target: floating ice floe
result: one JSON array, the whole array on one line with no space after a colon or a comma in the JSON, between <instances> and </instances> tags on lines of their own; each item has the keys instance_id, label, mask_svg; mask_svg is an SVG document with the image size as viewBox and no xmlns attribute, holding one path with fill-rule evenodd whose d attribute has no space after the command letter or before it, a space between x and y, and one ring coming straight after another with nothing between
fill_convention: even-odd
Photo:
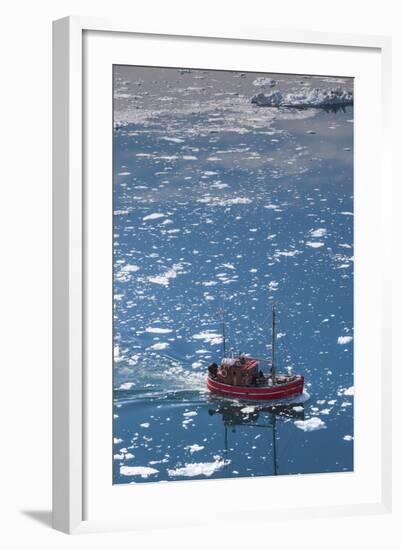
<instances>
[{"instance_id":1,"label":"floating ice floe","mask_svg":"<svg viewBox=\"0 0 401 550\"><path fill-rule=\"evenodd\" d=\"M325 422L323 422L320 418L316 417L311 417L311 418L304 420L298 420L293 423L300 429L306 432L313 431L325 428L326 427Z\"/></svg>"},{"instance_id":2,"label":"floating ice floe","mask_svg":"<svg viewBox=\"0 0 401 550\"><path fill-rule=\"evenodd\" d=\"M131 277L131 273L134 273L141 269L138 266L130 264L126 264L115 274L115 278L120 282L125 282L129 281Z\"/></svg>"},{"instance_id":3,"label":"floating ice floe","mask_svg":"<svg viewBox=\"0 0 401 550\"><path fill-rule=\"evenodd\" d=\"M159 213L153 213L148 215L144 217L143 216L143 221L150 221L162 218L166 217L165 216L165 214Z\"/></svg>"},{"instance_id":4,"label":"floating ice floe","mask_svg":"<svg viewBox=\"0 0 401 550\"><path fill-rule=\"evenodd\" d=\"M269 290L274 291L276 291L278 289L279 283L276 281L272 281L270 282L269 282L268 286Z\"/></svg>"},{"instance_id":5,"label":"floating ice floe","mask_svg":"<svg viewBox=\"0 0 401 550\"><path fill-rule=\"evenodd\" d=\"M354 439L353 436L349 435L345 435L343 438L343 440L348 441L352 441Z\"/></svg>"},{"instance_id":6,"label":"floating ice floe","mask_svg":"<svg viewBox=\"0 0 401 550\"><path fill-rule=\"evenodd\" d=\"M327 229L323 228L317 228L319 229L311 230L310 233L311 237L317 237L317 238L325 236L327 233Z\"/></svg>"},{"instance_id":7,"label":"floating ice floe","mask_svg":"<svg viewBox=\"0 0 401 550\"><path fill-rule=\"evenodd\" d=\"M180 138L174 137L163 137L160 139L174 143L184 143L185 141L185 140Z\"/></svg>"},{"instance_id":8,"label":"floating ice floe","mask_svg":"<svg viewBox=\"0 0 401 550\"><path fill-rule=\"evenodd\" d=\"M353 337L351 336L341 336L337 338L337 343L341 345L345 345L349 343L353 340Z\"/></svg>"},{"instance_id":9,"label":"floating ice floe","mask_svg":"<svg viewBox=\"0 0 401 550\"><path fill-rule=\"evenodd\" d=\"M250 204L253 201L250 199L245 197L225 198L206 196L205 197L198 199L197 202L209 205L210 206L221 206L226 207L228 206Z\"/></svg>"},{"instance_id":10,"label":"floating ice floe","mask_svg":"<svg viewBox=\"0 0 401 550\"><path fill-rule=\"evenodd\" d=\"M170 280L176 278L179 273L183 270L182 264L174 264L173 266L161 275L153 276L149 276L148 279L151 283L157 284L168 287Z\"/></svg>"},{"instance_id":11,"label":"floating ice floe","mask_svg":"<svg viewBox=\"0 0 401 550\"><path fill-rule=\"evenodd\" d=\"M291 93L285 94L279 91L268 94L260 93L252 97L252 103L262 107L295 107L302 108L313 107L328 108L332 107L353 105L353 93L339 88L328 90L324 90L317 88L305 88L296 93Z\"/></svg>"},{"instance_id":12,"label":"floating ice floe","mask_svg":"<svg viewBox=\"0 0 401 550\"><path fill-rule=\"evenodd\" d=\"M195 443L195 444L184 447L185 450L190 450L188 451L192 454L196 452L198 452L204 449L204 446L201 446Z\"/></svg>"},{"instance_id":13,"label":"floating ice floe","mask_svg":"<svg viewBox=\"0 0 401 550\"><path fill-rule=\"evenodd\" d=\"M173 330L172 329L157 327L147 327L145 330L145 332L150 333L161 334L165 334L173 332Z\"/></svg>"},{"instance_id":14,"label":"floating ice floe","mask_svg":"<svg viewBox=\"0 0 401 550\"><path fill-rule=\"evenodd\" d=\"M140 426L141 427L145 428L149 428L150 427L150 423L148 422L143 422L145 423L141 423Z\"/></svg>"},{"instance_id":15,"label":"floating ice floe","mask_svg":"<svg viewBox=\"0 0 401 550\"><path fill-rule=\"evenodd\" d=\"M169 347L169 343L165 342L158 342L149 347L148 349L152 350L156 350L158 351L166 349Z\"/></svg>"},{"instance_id":16,"label":"floating ice floe","mask_svg":"<svg viewBox=\"0 0 401 550\"><path fill-rule=\"evenodd\" d=\"M216 472L220 470L227 465L230 464L231 460L217 460L213 462L197 463L186 464L185 466L174 469L168 469L167 472L170 477L182 476L189 477L194 477L203 475L209 477Z\"/></svg>"},{"instance_id":17,"label":"floating ice floe","mask_svg":"<svg viewBox=\"0 0 401 550\"><path fill-rule=\"evenodd\" d=\"M241 412L245 414L250 414L254 412L255 412L256 408L255 406L248 406L241 409Z\"/></svg>"},{"instance_id":18,"label":"floating ice floe","mask_svg":"<svg viewBox=\"0 0 401 550\"><path fill-rule=\"evenodd\" d=\"M119 387L120 390L128 390L132 389L132 388L135 384L131 382L124 382L126 383L122 383Z\"/></svg>"},{"instance_id":19,"label":"floating ice floe","mask_svg":"<svg viewBox=\"0 0 401 550\"><path fill-rule=\"evenodd\" d=\"M306 241L306 246L313 248L319 248L325 245L323 244L325 243L319 242L308 241L307 243Z\"/></svg>"},{"instance_id":20,"label":"floating ice floe","mask_svg":"<svg viewBox=\"0 0 401 550\"><path fill-rule=\"evenodd\" d=\"M351 386L347 388L340 388L337 393L337 395L342 396L354 396L355 391L354 390L354 386Z\"/></svg>"},{"instance_id":21,"label":"floating ice floe","mask_svg":"<svg viewBox=\"0 0 401 550\"><path fill-rule=\"evenodd\" d=\"M141 476L142 478L146 478L159 472L160 471L154 468L142 466L133 466L135 467L127 466L121 466L120 469L120 474L124 476Z\"/></svg>"},{"instance_id":22,"label":"floating ice floe","mask_svg":"<svg viewBox=\"0 0 401 550\"><path fill-rule=\"evenodd\" d=\"M302 412L304 410L303 406L297 405L299 406L295 406L291 409L295 412Z\"/></svg>"},{"instance_id":23,"label":"floating ice floe","mask_svg":"<svg viewBox=\"0 0 401 550\"><path fill-rule=\"evenodd\" d=\"M222 342L222 335L218 334L213 331L208 330L194 335L191 337L196 340L202 340L206 343L213 345L221 344Z\"/></svg>"},{"instance_id":24,"label":"floating ice floe","mask_svg":"<svg viewBox=\"0 0 401 550\"><path fill-rule=\"evenodd\" d=\"M252 82L253 85L257 87L269 87L273 88L276 85L277 81L268 77L259 77Z\"/></svg>"}]
</instances>

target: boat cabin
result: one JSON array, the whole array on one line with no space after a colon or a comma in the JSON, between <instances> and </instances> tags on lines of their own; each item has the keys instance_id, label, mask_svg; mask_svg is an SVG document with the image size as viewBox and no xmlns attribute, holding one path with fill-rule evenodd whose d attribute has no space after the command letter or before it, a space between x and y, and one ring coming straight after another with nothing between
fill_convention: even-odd
<instances>
[{"instance_id":1,"label":"boat cabin","mask_svg":"<svg viewBox=\"0 0 401 550\"><path fill-rule=\"evenodd\" d=\"M256 383L259 373L258 363L255 359L243 356L240 356L235 358L223 358L220 368L218 368L216 377L223 383L238 386L248 386Z\"/></svg>"}]
</instances>

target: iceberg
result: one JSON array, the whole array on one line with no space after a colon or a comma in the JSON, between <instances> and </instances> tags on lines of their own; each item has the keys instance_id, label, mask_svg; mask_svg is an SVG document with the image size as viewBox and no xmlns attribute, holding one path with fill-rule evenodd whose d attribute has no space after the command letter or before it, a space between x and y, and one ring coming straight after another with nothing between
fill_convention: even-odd
<instances>
[{"instance_id":1,"label":"iceberg","mask_svg":"<svg viewBox=\"0 0 401 550\"><path fill-rule=\"evenodd\" d=\"M265 94L261 92L251 98L252 103L262 107L290 107L303 108L314 107L319 108L341 107L353 105L353 93L339 88L327 90L316 88L303 88L300 92L284 94L278 90L270 94Z\"/></svg>"}]
</instances>

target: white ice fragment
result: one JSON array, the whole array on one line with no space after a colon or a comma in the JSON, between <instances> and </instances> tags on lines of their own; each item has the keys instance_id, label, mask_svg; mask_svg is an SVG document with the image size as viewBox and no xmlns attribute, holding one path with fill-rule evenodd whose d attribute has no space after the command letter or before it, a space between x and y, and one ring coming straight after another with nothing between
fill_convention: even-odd
<instances>
[{"instance_id":1,"label":"white ice fragment","mask_svg":"<svg viewBox=\"0 0 401 550\"><path fill-rule=\"evenodd\" d=\"M310 231L310 235L313 237L322 237L326 235L327 233L327 229L323 228L317 228L319 229L312 230Z\"/></svg>"},{"instance_id":2,"label":"white ice fragment","mask_svg":"<svg viewBox=\"0 0 401 550\"><path fill-rule=\"evenodd\" d=\"M268 77L257 77L252 83L254 86L259 87L271 87L271 88L275 86L277 82L275 80Z\"/></svg>"},{"instance_id":3,"label":"white ice fragment","mask_svg":"<svg viewBox=\"0 0 401 550\"><path fill-rule=\"evenodd\" d=\"M206 196L197 200L197 202L209 205L215 207L219 206L226 207L236 205L240 205L249 204L253 201L246 197L225 198Z\"/></svg>"},{"instance_id":4,"label":"white ice fragment","mask_svg":"<svg viewBox=\"0 0 401 550\"><path fill-rule=\"evenodd\" d=\"M293 423L300 429L306 432L313 431L325 428L326 427L325 422L323 422L320 418L316 417L311 417L311 418L304 420L298 420Z\"/></svg>"},{"instance_id":5,"label":"white ice fragment","mask_svg":"<svg viewBox=\"0 0 401 550\"><path fill-rule=\"evenodd\" d=\"M321 242L316 242L308 241L307 243L306 241L306 246L313 248L319 248L325 245Z\"/></svg>"},{"instance_id":6,"label":"white ice fragment","mask_svg":"<svg viewBox=\"0 0 401 550\"><path fill-rule=\"evenodd\" d=\"M165 217L165 214L159 213L152 213L142 218L144 222L145 221L150 221L158 219Z\"/></svg>"},{"instance_id":7,"label":"white ice fragment","mask_svg":"<svg viewBox=\"0 0 401 550\"><path fill-rule=\"evenodd\" d=\"M173 330L172 329L157 327L147 327L145 330L145 332L150 333L161 334L165 334L173 332Z\"/></svg>"},{"instance_id":8,"label":"white ice fragment","mask_svg":"<svg viewBox=\"0 0 401 550\"><path fill-rule=\"evenodd\" d=\"M166 349L169 347L169 343L165 342L158 342L149 347L148 349L154 350L158 350L157 351Z\"/></svg>"},{"instance_id":9,"label":"white ice fragment","mask_svg":"<svg viewBox=\"0 0 401 550\"><path fill-rule=\"evenodd\" d=\"M183 416L188 417L197 416L198 413L195 411L187 411L183 413Z\"/></svg>"},{"instance_id":10,"label":"white ice fragment","mask_svg":"<svg viewBox=\"0 0 401 550\"><path fill-rule=\"evenodd\" d=\"M139 425L144 428L149 428L150 424L149 422L146 422Z\"/></svg>"},{"instance_id":11,"label":"white ice fragment","mask_svg":"<svg viewBox=\"0 0 401 550\"><path fill-rule=\"evenodd\" d=\"M231 460L216 460L215 462L195 463L191 463L179 468L167 470L170 477L180 476L189 477L194 477L202 475L209 477L213 474L221 469L227 465L230 464Z\"/></svg>"},{"instance_id":12,"label":"white ice fragment","mask_svg":"<svg viewBox=\"0 0 401 550\"><path fill-rule=\"evenodd\" d=\"M221 344L222 342L222 336L210 330L206 330L206 331L201 332L192 336L192 338L198 340L202 340L206 343L213 345Z\"/></svg>"},{"instance_id":13,"label":"white ice fragment","mask_svg":"<svg viewBox=\"0 0 401 550\"><path fill-rule=\"evenodd\" d=\"M126 383L122 383L119 388L121 390L130 390L135 384L131 382L124 382Z\"/></svg>"},{"instance_id":14,"label":"white ice fragment","mask_svg":"<svg viewBox=\"0 0 401 550\"><path fill-rule=\"evenodd\" d=\"M255 412L256 408L255 406L248 406L241 409L241 412L245 414L249 414Z\"/></svg>"},{"instance_id":15,"label":"white ice fragment","mask_svg":"<svg viewBox=\"0 0 401 550\"><path fill-rule=\"evenodd\" d=\"M353 337L351 336L340 336L339 338L338 336L337 342L338 344L343 345L350 343L353 339Z\"/></svg>"},{"instance_id":16,"label":"white ice fragment","mask_svg":"<svg viewBox=\"0 0 401 550\"><path fill-rule=\"evenodd\" d=\"M188 451L192 454L196 452L198 452L204 449L204 446L201 446L195 443L195 444L184 447L185 450L190 450Z\"/></svg>"},{"instance_id":17,"label":"white ice fragment","mask_svg":"<svg viewBox=\"0 0 401 550\"><path fill-rule=\"evenodd\" d=\"M179 273L182 272L183 268L182 264L175 264L165 272L159 275L153 276L149 276L148 279L151 283L157 284L168 287L171 279L176 278Z\"/></svg>"},{"instance_id":18,"label":"white ice fragment","mask_svg":"<svg viewBox=\"0 0 401 550\"><path fill-rule=\"evenodd\" d=\"M181 143L185 142L185 140L180 138L174 137L163 137L160 139L174 143Z\"/></svg>"},{"instance_id":19,"label":"white ice fragment","mask_svg":"<svg viewBox=\"0 0 401 550\"><path fill-rule=\"evenodd\" d=\"M127 466L121 466L120 469L120 474L124 476L141 476L142 478L146 478L150 476L159 472L157 469L149 467L139 466L133 466L135 467Z\"/></svg>"}]
</instances>

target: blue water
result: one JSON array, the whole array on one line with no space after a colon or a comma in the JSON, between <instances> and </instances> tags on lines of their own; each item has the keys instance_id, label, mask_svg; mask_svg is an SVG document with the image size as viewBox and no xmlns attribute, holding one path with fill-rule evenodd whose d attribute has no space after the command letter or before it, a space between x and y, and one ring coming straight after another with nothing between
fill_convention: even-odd
<instances>
[{"instance_id":1,"label":"blue water","mask_svg":"<svg viewBox=\"0 0 401 550\"><path fill-rule=\"evenodd\" d=\"M254 76L201 71L181 73L176 70L121 67L115 71L114 192L114 483L350 471L353 467L353 131L353 108L335 113L316 109L299 110L256 107L250 103ZM277 360L279 370L305 374L305 394L291 401L261 405L212 397L205 389L205 371L211 362L220 360L222 354L220 309L224 307L229 348L259 357L269 357L271 338L271 305L274 300L278 310ZM281 89L297 89L301 77L275 75ZM318 85L332 86L330 79L322 79ZM352 81L344 80L341 85L352 89ZM301 83L317 84L305 76Z\"/></svg>"}]
</instances>

